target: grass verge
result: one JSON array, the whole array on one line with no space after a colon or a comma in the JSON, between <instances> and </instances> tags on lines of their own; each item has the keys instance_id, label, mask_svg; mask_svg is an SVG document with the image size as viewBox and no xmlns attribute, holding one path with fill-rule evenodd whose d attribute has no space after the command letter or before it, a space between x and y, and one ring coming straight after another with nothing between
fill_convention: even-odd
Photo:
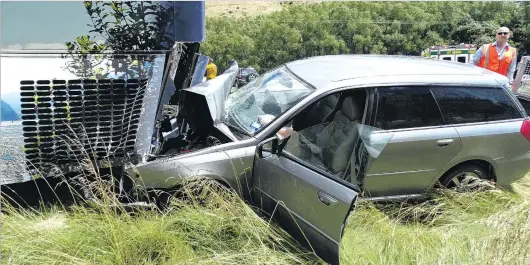
<instances>
[{"instance_id":1,"label":"grass verge","mask_svg":"<svg viewBox=\"0 0 530 265\"><path fill-rule=\"evenodd\" d=\"M83 148L90 145L85 133L75 133L72 128L72 137L64 139L70 154L82 170L78 175L66 177L59 168L53 168L53 175L61 181L75 200L73 204L41 205L38 209L27 207L14 207L7 203L7 196L2 196L2 231L1 264L229 264L294 264L307 263L313 256L303 249L282 230L257 215L253 209L242 201L237 195L215 181L198 177L187 181L179 192L185 195L180 199L173 198L165 209L145 206L132 209L120 203L125 194L116 189L118 183L112 173L95 167L93 148ZM55 186L44 177L33 181L50 185ZM75 147L83 153L75 157ZM145 189L138 188L140 193L146 193Z\"/></svg>"},{"instance_id":2,"label":"grass verge","mask_svg":"<svg viewBox=\"0 0 530 265\"><path fill-rule=\"evenodd\" d=\"M163 211L146 207L132 212L128 211L120 204L109 182L104 180L99 171L91 167L89 159L81 159L79 164L88 169L84 179L96 180L84 191L90 193L93 199L80 201L73 206L46 206L37 210L29 209L21 210L2 204L2 235L1 264L314 264L316 259L307 249L302 248L284 232L266 219L259 217L254 210L233 193L213 181L199 178L184 185L183 190L187 199L173 199L168 208ZM440 191L429 200L420 204L397 203L382 205L361 201L355 212L350 216L341 245L341 264L530 264L530 175L515 183L512 191L494 190L462 193Z\"/></svg>"},{"instance_id":3,"label":"grass verge","mask_svg":"<svg viewBox=\"0 0 530 265\"><path fill-rule=\"evenodd\" d=\"M433 199L421 204L411 205L395 205L378 206L371 203L361 204L356 214L351 216L341 246L341 264L530 264L530 192L530 174L514 185L514 192L495 190L468 193L438 192Z\"/></svg>"},{"instance_id":4,"label":"grass verge","mask_svg":"<svg viewBox=\"0 0 530 265\"><path fill-rule=\"evenodd\" d=\"M211 182L187 186L188 192L198 185L207 193L201 196L204 201L200 204L193 200L173 199L167 211L140 209L131 214L120 207L111 207L112 203L101 201L89 202L87 206L75 206L69 209L61 207L48 207L39 211L19 210L4 206L2 217L2 264L309 264L314 259L307 250L300 248L289 236L266 220L257 216L253 210L236 196ZM362 201L355 213L351 215L341 245L341 264L528 264L530 260L530 175L515 185L515 192L497 190L465 193L443 192L436 194L432 200L419 204L401 204L379 205Z\"/></svg>"},{"instance_id":5,"label":"grass verge","mask_svg":"<svg viewBox=\"0 0 530 265\"><path fill-rule=\"evenodd\" d=\"M20 210L9 207L3 209L2 243L2 264L297 264L306 263L311 255L301 248L281 230L256 215L254 211L236 196L214 182L203 180L185 185L186 192L191 195L198 185L203 192L201 202L194 201L197 197L189 199L173 199L168 208L163 211L156 209L143 208L130 212L106 199L98 199L86 202L84 206L76 205L67 209L62 207L48 207L38 211Z\"/></svg>"}]
</instances>

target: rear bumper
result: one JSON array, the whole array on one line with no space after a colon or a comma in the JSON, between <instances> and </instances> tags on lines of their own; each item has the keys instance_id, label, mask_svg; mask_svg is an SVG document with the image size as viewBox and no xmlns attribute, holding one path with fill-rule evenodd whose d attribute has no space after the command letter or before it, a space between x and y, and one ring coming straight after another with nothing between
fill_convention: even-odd
<instances>
[{"instance_id":1,"label":"rear bumper","mask_svg":"<svg viewBox=\"0 0 530 265\"><path fill-rule=\"evenodd\" d=\"M497 160L497 165L495 168L497 179L497 183L502 186L506 186L512 184L525 176L530 173L530 149L528 152L519 156L513 158L507 159L502 158Z\"/></svg>"}]
</instances>

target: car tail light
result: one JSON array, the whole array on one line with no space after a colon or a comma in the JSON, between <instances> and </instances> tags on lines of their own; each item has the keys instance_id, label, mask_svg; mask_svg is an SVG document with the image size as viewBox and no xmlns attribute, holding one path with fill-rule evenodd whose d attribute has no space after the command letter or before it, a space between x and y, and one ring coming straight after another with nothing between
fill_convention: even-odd
<instances>
[{"instance_id":1,"label":"car tail light","mask_svg":"<svg viewBox=\"0 0 530 265\"><path fill-rule=\"evenodd\" d=\"M530 141L530 120L524 120L520 130L521 134L529 141Z\"/></svg>"}]
</instances>

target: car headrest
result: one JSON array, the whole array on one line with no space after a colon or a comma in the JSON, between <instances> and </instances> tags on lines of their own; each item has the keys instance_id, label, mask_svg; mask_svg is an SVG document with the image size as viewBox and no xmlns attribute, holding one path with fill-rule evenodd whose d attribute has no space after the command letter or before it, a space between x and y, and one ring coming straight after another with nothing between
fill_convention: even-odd
<instances>
[{"instance_id":1,"label":"car headrest","mask_svg":"<svg viewBox=\"0 0 530 265\"><path fill-rule=\"evenodd\" d=\"M343 113L349 120L354 121L359 120L362 118L362 114L363 112L360 108L356 101L354 100L352 96L347 96L342 103L342 106L341 110Z\"/></svg>"}]
</instances>

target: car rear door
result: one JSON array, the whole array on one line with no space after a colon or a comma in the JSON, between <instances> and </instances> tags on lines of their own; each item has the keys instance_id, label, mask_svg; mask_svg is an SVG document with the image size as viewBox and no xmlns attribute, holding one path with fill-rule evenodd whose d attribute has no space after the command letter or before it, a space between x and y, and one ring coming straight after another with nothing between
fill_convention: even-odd
<instances>
[{"instance_id":1,"label":"car rear door","mask_svg":"<svg viewBox=\"0 0 530 265\"><path fill-rule=\"evenodd\" d=\"M496 183L502 186L508 184L526 175L529 169L529 144L526 132L526 114L507 86L474 86L434 86L431 90L439 105L445 121L456 129L462 141L462 149L451 165L472 159L484 161L491 165Z\"/></svg>"},{"instance_id":2,"label":"car rear door","mask_svg":"<svg viewBox=\"0 0 530 265\"><path fill-rule=\"evenodd\" d=\"M423 192L437 175L451 160L457 156L461 148L461 141L456 129L450 126L444 126L443 118L429 87L413 86L409 87L389 87L377 88L373 105L374 110L370 124L382 131L373 132L372 139L386 139L386 146L376 159L372 158L368 160L365 171L363 190L367 195L372 197L415 194Z\"/></svg>"},{"instance_id":3,"label":"car rear door","mask_svg":"<svg viewBox=\"0 0 530 265\"><path fill-rule=\"evenodd\" d=\"M254 163L252 181L253 188L252 196L254 204L270 216L285 230L293 236L296 240L315 252L320 258L329 263L334 264L339 264L339 246L346 220L353 208L359 192L352 184L332 175L324 169L311 164L308 156L301 151L304 147L300 137L303 130L292 135L285 140L278 142L277 138L272 138L263 142L258 145ZM322 128L318 125L310 128L314 132L319 132Z\"/></svg>"}]
</instances>

